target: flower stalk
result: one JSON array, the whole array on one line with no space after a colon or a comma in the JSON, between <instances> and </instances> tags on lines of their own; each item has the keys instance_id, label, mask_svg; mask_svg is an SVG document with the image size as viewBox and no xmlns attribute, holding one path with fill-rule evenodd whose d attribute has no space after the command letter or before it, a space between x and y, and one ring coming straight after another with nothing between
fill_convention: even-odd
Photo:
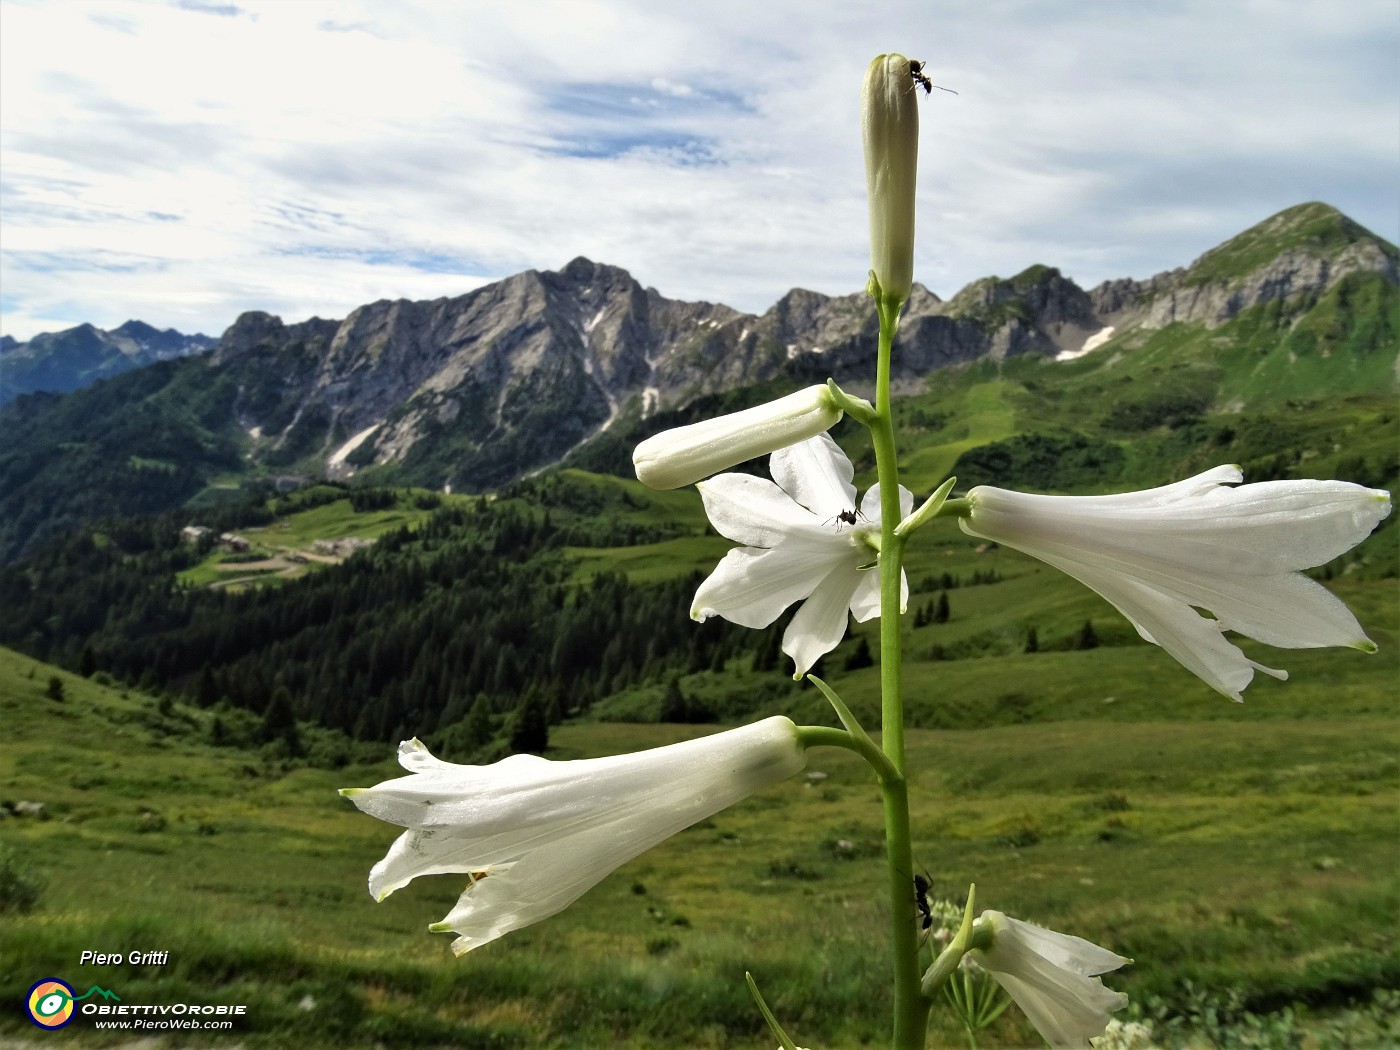
<instances>
[{"instance_id":1,"label":"flower stalk","mask_svg":"<svg viewBox=\"0 0 1400 1050\"><path fill-rule=\"evenodd\" d=\"M876 302L879 324L874 412L857 415L871 430L881 502L880 553L880 608L881 748L895 776L881 779L885 822L894 980L894 1048L904 1050L924 1046L930 1001L920 991L915 897L911 890L913 859L907 790L902 681L902 560L906 533L900 531L899 481L891 399L891 358L900 312L912 289L915 189L918 143L918 108L908 59L898 54L877 55L867 69L862 92L862 135L867 181L872 265L867 290Z\"/></svg>"},{"instance_id":2,"label":"flower stalk","mask_svg":"<svg viewBox=\"0 0 1400 1050\"><path fill-rule=\"evenodd\" d=\"M915 899L911 889L913 867L912 838L907 789L902 680L902 648L901 627L904 536L896 530L901 520L898 503L899 483L890 389L892 347L902 303L883 298L877 301L880 326L877 365L875 418L870 425L882 503L880 572L881 596L880 637L881 711L881 748L897 776L881 781L886 832L887 868L894 975L894 1021L893 1046L898 1050L924 1047L930 1001L921 994Z\"/></svg>"}]
</instances>

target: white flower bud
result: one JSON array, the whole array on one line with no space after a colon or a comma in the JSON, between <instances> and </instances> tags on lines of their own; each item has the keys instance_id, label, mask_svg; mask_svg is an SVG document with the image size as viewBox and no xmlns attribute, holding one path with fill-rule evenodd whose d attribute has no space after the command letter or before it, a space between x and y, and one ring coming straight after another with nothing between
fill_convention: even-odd
<instances>
[{"instance_id":1,"label":"white flower bud","mask_svg":"<svg viewBox=\"0 0 1400 1050\"><path fill-rule=\"evenodd\" d=\"M697 482L722 470L806 440L829 429L843 417L826 385L811 386L763 405L659 433L638 444L634 452L634 466L638 479L653 489L673 489Z\"/></svg>"},{"instance_id":2,"label":"white flower bud","mask_svg":"<svg viewBox=\"0 0 1400 1050\"><path fill-rule=\"evenodd\" d=\"M917 86L910 72L910 60L899 54L878 55L868 66L862 93L862 130L867 181L871 247L871 268L879 287L881 301L903 303L908 297L912 286L915 219L915 192L919 124Z\"/></svg>"}]
</instances>

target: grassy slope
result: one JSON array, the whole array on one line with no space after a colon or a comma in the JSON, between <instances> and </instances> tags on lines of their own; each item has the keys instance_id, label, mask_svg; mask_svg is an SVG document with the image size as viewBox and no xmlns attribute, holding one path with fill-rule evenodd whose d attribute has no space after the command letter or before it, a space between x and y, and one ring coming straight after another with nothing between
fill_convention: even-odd
<instances>
[{"instance_id":1,"label":"grassy slope","mask_svg":"<svg viewBox=\"0 0 1400 1050\"><path fill-rule=\"evenodd\" d=\"M878 1037L885 1023L878 807L868 773L844 752L816 752L812 764L827 780L786 782L633 861L567 913L457 961L423 927L446 912L459 886L453 877L424 880L376 907L364 892L364 875L395 834L336 799L333 788L394 775L390 763L335 772L293 768L204 743L208 714L178 707L162 716L153 700L65 675L65 703L42 696L51 669L0 651L0 706L8 741L0 762L0 798L45 801L53 820L4 822L2 836L50 881L38 911L0 923L1 1000L14 1004L40 975L97 981L133 1001L246 1001L251 1014L238 1039L256 1045L449 1042L487 1046L768 1046L742 989L742 969L753 968L774 1005L805 1043L842 1046ZM1118 983L1132 993L1179 996L1181 980L1242 989L1265 1008L1299 998L1330 1003L1400 975L1392 916L1400 901L1394 831L1397 727L1371 688L1342 689L1327 706L1263 698L1242 707L1192 692L1191 681L1138 647L1020 658L1021 677L1101 680L1106 673L1170 685L1179 696L1140 703L1129 722L1098 719L910 733L919 858L949 897L976 878L980 902L1100 939L1139 961ZM579 757L648 747L706 730L662 725L587 724L554 731L555 757ZM80 950L168 949L168 966L76 968ZM996 702L978 694L977 660L939 663L938 691L975 705ZM1023 1043L1029 1035L1009 1014L997 1037ZM832 850L839 838L854 844L850 860ZM10 1006L0 1025L24 1025Z\"/></svg>"}]
</instances>

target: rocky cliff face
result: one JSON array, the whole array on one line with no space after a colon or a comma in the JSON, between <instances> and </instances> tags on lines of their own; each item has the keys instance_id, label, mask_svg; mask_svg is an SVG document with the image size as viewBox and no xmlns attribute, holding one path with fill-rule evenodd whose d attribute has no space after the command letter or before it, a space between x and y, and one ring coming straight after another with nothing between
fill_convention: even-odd
<instances>
[{"instance_id":1,"label":"rocky cliff face","mask_svg":"<svg viewBox=\"0 0 1400 1050\"><path fill-rule=\"evenodd\" d=\"M857 387L869 381L877 335L875 315L863 293L833 297L795 288L759 317L721 305L670 301L618 268L578 258L557 272L529 271L459 297L426 302L382 301L361 307L341 322L314 320L288 326L264 313L245 314L222 336L211 366L240 371L239 422L254 442L253 456L274 463L317 461L330 475L343 477L373 465L394 465L402 476L417 483L483 490L552 463L623 416L636 418L732 388L778 378L820 382L829 376ZM1324 205L1303 205L1275 216L1179 269L1144 280L1111 280L1087 292L1052 267L1035 266L1010 279L988 278L975 282L946 302L916 284L900 328L892 359L895 379L910 385L939 367L1021 354L1072 355L1105 331L1188 323L1213 327L1262 302L1310 303L1345 275L1366 270L1397 282L1397 250Z\"/></svg>"}]
</instances>

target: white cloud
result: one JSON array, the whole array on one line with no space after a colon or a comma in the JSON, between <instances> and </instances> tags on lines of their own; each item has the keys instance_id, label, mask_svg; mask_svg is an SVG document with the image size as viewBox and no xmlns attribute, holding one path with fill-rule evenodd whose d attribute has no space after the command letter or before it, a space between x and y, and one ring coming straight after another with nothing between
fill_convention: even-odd
<instances>
[{"instance_id":1,"label":"white cloud","mask_svg":"<svg viewBox=\"0 0 1400 1050\"><path fill-rule=\"evenodd\" d=\"M841 6L782 0L663 6L638 0L572 0L514 5L309 0L0 2L0 329L18 338L87 320L108 327L134 316L158 325L218 333L243 309L266 309L292 319L341 315L373 298L452 295L525 268L557 268L577 254L619 265L667 295L763 310L793 285L839 294L861 288L867 264L857 102L865 62L894 45L928 61L935 81L961 93L925 98L917 277L943 296L986 273L1012 274L1037 261L1059 266L1083 284L1177 266L1269 213L1307 199L1325 199L1392 240L1400 230L1400 87L1392 58L1400 41L1400 9L1390 0L1353 0L1344 6L1274 0L1229 5L1188 0L1145 6L1093 0L1062 6L1015 0L957 7L895 2L875 18Z\"/></svg>"}]
</instances>

